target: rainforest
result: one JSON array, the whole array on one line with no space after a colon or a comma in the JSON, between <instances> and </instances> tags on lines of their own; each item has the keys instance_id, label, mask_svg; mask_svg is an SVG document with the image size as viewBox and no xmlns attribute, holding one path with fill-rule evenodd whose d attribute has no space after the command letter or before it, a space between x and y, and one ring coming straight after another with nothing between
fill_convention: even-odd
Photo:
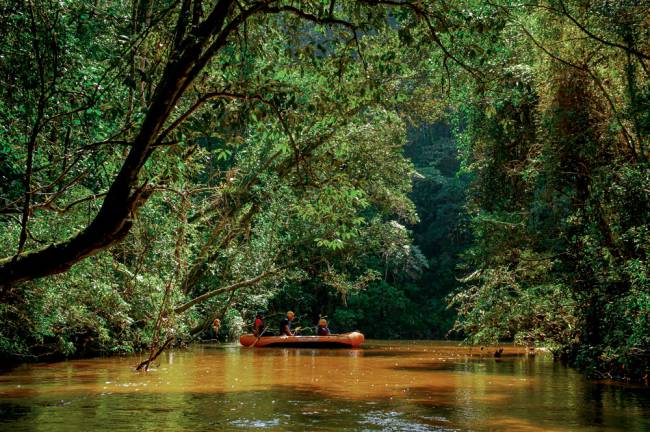
<instances>
[{"instance_id":1,"label":"rainforest","mask_svg":"<svg viewBox=\"0 0 650 432\"><path fill-rule=\"evenodd\" d=\"M586 377L649 384L650 359L650 4L641 0L165 0L1 0L0 5L0 360L2 367L19 363L142 353L145 367L166 349L183 349L203 340L235 340L249 331L259 310L272 322L295 310L297 324L307 329L325 317L334 332L361 330L368 339L446 339L474 347L513 345L526 350L542 349Z\"/></svg>"}]
</instances>

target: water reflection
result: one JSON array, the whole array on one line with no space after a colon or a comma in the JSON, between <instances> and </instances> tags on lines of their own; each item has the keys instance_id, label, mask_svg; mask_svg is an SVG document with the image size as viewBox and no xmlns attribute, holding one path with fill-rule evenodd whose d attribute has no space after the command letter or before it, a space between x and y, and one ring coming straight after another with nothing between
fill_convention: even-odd
<instances>
[{"instance_id":1,"label":"water reflection","mask_svg":"<svg viewBox=\"0 0 650 432\"><path fill-rule=\"evenodd\" d=\"M589 383L579 374L553 362L546 356L528 356L524 351L507 348L501 359L494 359L488 350L462 348L448 344L429 342L404 343L372 342L362 350L274 349L253 349L230 345L198 345L189 350L170 352L148 373L134 373L135 357L105 358L25 366L0 375L0 429L5 430L194 430L353 430L432 431L471 430L475 431L508 430L536 431L563 430L587 431L650 430L650 396L645 389L602 383Z\"/></svg>"}]
</instances>

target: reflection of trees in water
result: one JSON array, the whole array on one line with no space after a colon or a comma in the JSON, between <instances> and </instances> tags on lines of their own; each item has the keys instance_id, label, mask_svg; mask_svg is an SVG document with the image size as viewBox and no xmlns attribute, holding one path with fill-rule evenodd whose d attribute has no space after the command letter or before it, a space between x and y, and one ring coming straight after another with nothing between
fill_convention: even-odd
<instances>
[{"instance_id":1,"label":"reflection of trees in water","mask_svg":"<svg viewBox=\"0 0 650 432\"><path fill-rule=\"evenodd\" d=\"M509 356L508 346L502 359L476 356L478 350L435 344L388 344L376 343L369 350L251 349L225 345L201 345L186 351L178 349L161 358L159 366L147 374L133 374L133 358L98 359L27 368L4 374L0 383L2 429L34 430L41 428L51 431L99 430L124 428L150 430L262 429L297 430L467 430L484 431L498 429L554 430L589 430L595 426L610 429L641 430L648 425L650 397L643 389L588 382L576 371L565 367L547 357ZM8 396L22 382L26 391Z\"/></svg>"}]
</instances>

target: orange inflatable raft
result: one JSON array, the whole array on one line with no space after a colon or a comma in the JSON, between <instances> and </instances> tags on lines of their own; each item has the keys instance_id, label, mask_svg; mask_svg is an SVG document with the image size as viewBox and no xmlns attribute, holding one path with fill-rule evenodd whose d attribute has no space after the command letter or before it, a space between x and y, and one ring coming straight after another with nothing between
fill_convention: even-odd
<instances>
[{"instance_id":1,"label":"orange inflatable raft","mask_svg":"<svg viewBox=\"0 0 650 432\"><path fill-rule=\"evenodd\" d=\"M286 347L309 348L355 348L361 345L364 341L364 334L357 332L353 332L342 334L335 334L327 336L264 336L259 338L251 334L245 334L240 337L240 342L243 346L250 347Z\"/></svg>"}]
</instances>

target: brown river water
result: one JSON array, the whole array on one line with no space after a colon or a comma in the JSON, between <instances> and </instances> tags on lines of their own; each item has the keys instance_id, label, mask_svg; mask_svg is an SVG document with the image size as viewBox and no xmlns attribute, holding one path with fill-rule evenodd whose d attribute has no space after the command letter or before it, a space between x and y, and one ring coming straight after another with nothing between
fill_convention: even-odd
<instances>
[{"instance_id":1,"label":"brown river water","mask_svg":"<svg viewBox=\"0 0 650 432\"><path fill-rule=\"evenodd\" d=\"M111 357L22 366L0 374L0 430L5 431L178 431L258 430L263 431L498 431L650 431L650 389L587 380L579 373L555 362L546 354L530 356L520 349L506 347L502 357L496 360L487 349L460 347L448 342L416 342L368 341L357 350L262 348L246 348L233 344L202 344L164 354L148 373L134 372L139 357Z\"/></svg>"}]
</instances>

